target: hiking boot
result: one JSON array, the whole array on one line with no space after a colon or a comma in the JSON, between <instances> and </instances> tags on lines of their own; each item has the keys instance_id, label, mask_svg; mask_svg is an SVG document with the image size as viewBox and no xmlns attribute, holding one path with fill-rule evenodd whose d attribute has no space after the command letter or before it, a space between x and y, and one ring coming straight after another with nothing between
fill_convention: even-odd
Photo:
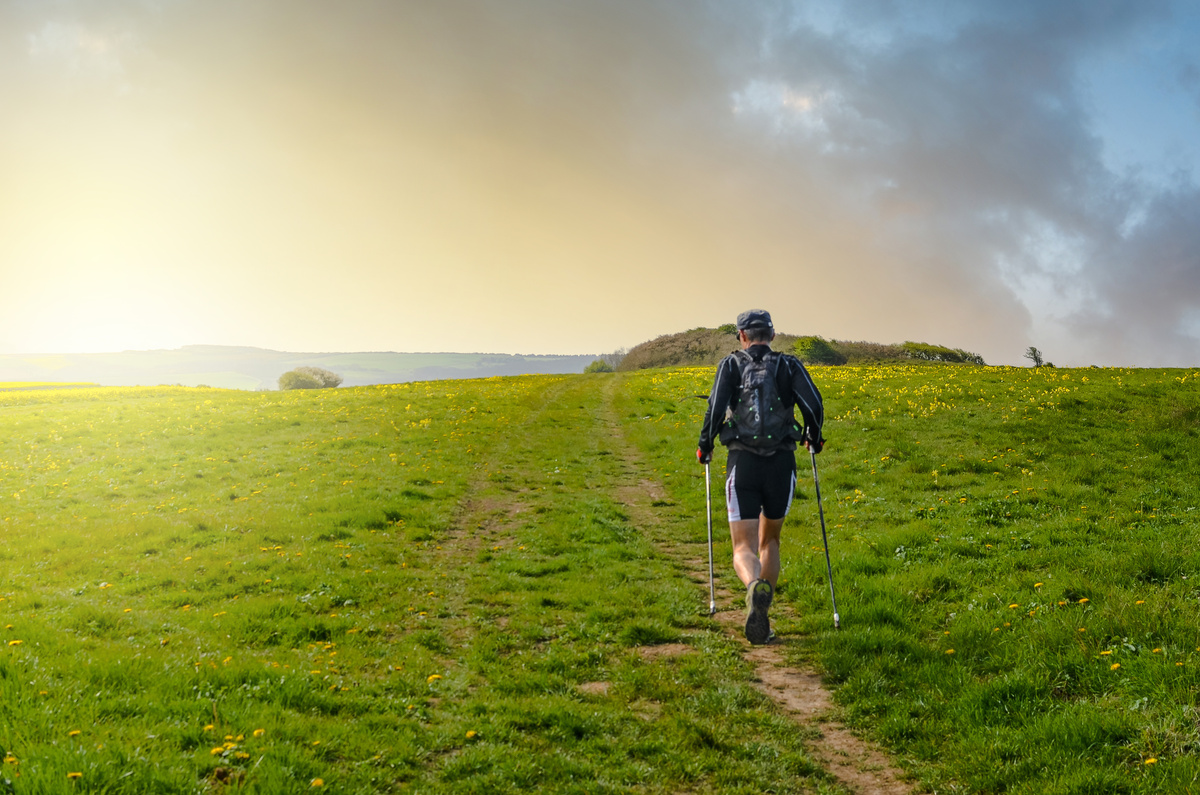
<instances>
[{"instance_id":1,"label":"hiking boot","mask_svg":"<svg viewBox=\"0 0 1200 795\"><path fill-rule=\"evenodd\" d=\"M773 597L773 589L769 582L761 578L751 583L747 592L747 615L745 627L745 635L748 641L756 646L767 643L771 634L768 613Z\"/></svg>"}]
</instances>

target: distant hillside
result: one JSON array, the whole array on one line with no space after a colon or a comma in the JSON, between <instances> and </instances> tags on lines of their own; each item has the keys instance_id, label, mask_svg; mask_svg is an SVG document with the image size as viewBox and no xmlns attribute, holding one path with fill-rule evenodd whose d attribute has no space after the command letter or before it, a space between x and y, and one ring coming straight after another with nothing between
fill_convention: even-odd
<instances>
[{"instance_id":1,"label":"distant hillside","mask_svg":"<svg viewBox=\"0 0 1200 795\"><path fill-rule=\"evenodd\" d=\"M798 355L807 364L866 364L901 361L953 363L984 365L982 357L968 351L923 343L884 344L861 341L826 340L816 336L801 336L778 333L772 345L775 350ZM714 329L698 328L680 333L665 335L636 346L628 351L616 369L626 371L662 367L715 365L726 355L739 347L733 324Z\"/></svg>"},{"instance_id":2,"label":"distant hillside","mask_svg":"<svg viewBox=\"0 0 1200 795\"><path fill-rule=\"evenodd\" d=\"M92 382L106 386L205 385L214 387L252 390L276 388L279 376L297 367L309 365L328 369L343 377L343 387L453 378L470 378L506 375L579 373L595 356L553 356L465 353L292 353L245 347L211 346L185 346L179 349L93 354L31 355L0 355L0 382Z\"/></svg>"}]
</instances>

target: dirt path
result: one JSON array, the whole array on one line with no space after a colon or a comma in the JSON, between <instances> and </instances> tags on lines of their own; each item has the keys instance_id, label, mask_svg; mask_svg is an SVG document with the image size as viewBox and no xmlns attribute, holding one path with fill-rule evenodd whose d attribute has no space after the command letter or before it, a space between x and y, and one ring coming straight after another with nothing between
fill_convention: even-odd
<instances>
[{"instance_id":1,"label":"dirt path","mask_svg":"<svg viewBox=\"0 0 1200 795\"><path fill-rule=\"evenodd\" d=\"M745 658L756 666L757 687L798 723L819 729L819 737L808 746L812 754L845 788L859 795L911 795L915 789L903 779L903 775L878 748L859 738L834 719L834 702L815 672L790 666L786 659L787 640L756 647L743 640L744 594L734 595L722 587L716 590L717 613L714 618L745 643ZM627 475L615 484L615 497L626 506L634 524L651 531L663 521L655 506L668 500L661 484L648 476L635 448L631 444L619 443L616 448L624 460ZM708 587L708 553L701 560L685 556L681 561L690 577L706 592ZM610 410L606 418L611 434L618 439L623 438L620 424ZM728 532L721 516L714 514L714 532ZM669 555L679 547L665 543L662 548ZM730 568L729 560L716 560L714 566ZM786 613L791 609L785 604L776 609Z\"/></svg>"}]
</instances>

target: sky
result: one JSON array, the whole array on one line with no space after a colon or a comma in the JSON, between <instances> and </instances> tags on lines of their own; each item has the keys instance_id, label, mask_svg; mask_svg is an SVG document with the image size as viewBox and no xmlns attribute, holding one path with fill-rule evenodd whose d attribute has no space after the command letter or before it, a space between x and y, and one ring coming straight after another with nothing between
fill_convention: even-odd
<instances>
[{"instance_id":1,"label":"sky","mask_svg":"<svg viewBox=\"0 0 1200 795\"><path fill-rule=\"evenodd\" d=\"M436 0L0 0L0 354L68 353L171 348L193 344L243 345L289 351L439 351L565 354L606 352L686 329L730 323L745 308L768 308L781 332L887 343L911 340L967 349L995 364L1020 364L1029 345L1059 366L1198 366L1200 358L1200 7L1190 0L845 0Z\"/></svg>"}]
</instances>

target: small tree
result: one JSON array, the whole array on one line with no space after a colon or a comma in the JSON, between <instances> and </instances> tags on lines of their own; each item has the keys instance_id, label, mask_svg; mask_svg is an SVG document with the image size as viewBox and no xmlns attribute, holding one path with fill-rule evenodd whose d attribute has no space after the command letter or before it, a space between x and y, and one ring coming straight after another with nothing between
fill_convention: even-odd
<instances>
[{"instance_id":1,"label":"small tree","mask_svg":"<svg viewBox=\"0 0 1200 795\"><path fill-rule=\"evenodd\" d=\"M278 378L279 390L332 388L336 387L344 381L341 376L325 369L311 366L304 366L285 373Z\"/></svg>"},{"instance_id":2,"label":"small tree","mask_svg":"<svg viewBox=\"0 0 1200 795\"><path fill-rule=\"evenodd\" d=\"M1042 352L1034 346L1030 346L1024 354L1024 358L1031 360L1034 367L1041 367L1044 363Z\"/></svg>"},{"instance_id":3,"label":"small tree","mask_svg":"<svg viewBox=\"0 0 1200 795\"><path fill-rule=\"evenodd\" d=\"M599 373L610 373L614 371L614 368L608 362L603 359L596 359L584 368L584 374Z\"/></svg>"},{"instance_id":4,"label":"small tree","mask_svg":"<svg viewBox=\"0 0 1200 795\"><path fill-rule=\"evenodd\" d=\"M601 354L597 359L608 365L613 370L619 367L625 356L628 352L628 349L624 347L610 353Z\"/></svg>"}]
</instances>

